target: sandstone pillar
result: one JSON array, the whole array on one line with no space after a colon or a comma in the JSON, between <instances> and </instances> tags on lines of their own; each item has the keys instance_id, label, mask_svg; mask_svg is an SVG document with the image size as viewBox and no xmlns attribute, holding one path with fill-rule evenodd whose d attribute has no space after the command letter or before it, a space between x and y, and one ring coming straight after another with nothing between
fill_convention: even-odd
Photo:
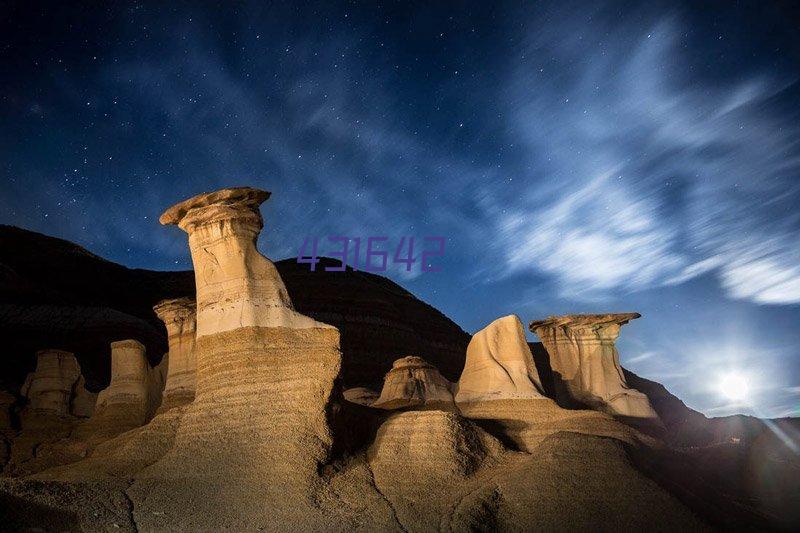
<instances>
[{"instance_id":1,"label":"sandstone pillar","mask_svg":"<svg viewBox=\"0 0 800 533\"><path fill-rule=\"evenodd\" d=\"M312 319L295 312L284 284L273 263L259 253L256 247L257 237L264 224L258 206L271 196L268 192L250 188L234 188L196 196L167 210L160 218L161 224L176 224L189 234L189 244L195 273L197 297L197 337L248 327L273 327L304 328L321 327Z\"/></svg>"},{"instance_id":2,"label":"sandstone pillar","mask_svg":"<svg viewBox=\"0 0 800 533\"><path fill-rule=\"evenodd\" d=\"M100 392L97 398L97 406L92 421L99 426L108 425L102 429L108 432L114 432L119 429L124 430L142 425L147 421L148 401L148 376L149 366L145 356L145 347L138 341L131 339L111 342L111 379L108 387Z\"/></svg>"},{"instance_id":3,"label":"sandstone pillar","mask_svg":"<svg viewBox=\"0 0 800 533\"><path fill-rule=\"evenodd\" d=\"M30 411L60 415L68 415L70 411L70 402L74 387L80 376L80 368L76 359L72 353L60 350L50 349L37 352L37 365L34 373L29 374L21 392L29 401L27 408Z\"/></svg>"},{"instance_id":4,"label":"sandstone pillar","mask_svg":"<svg viewBox=\"0 0 800 533\"><path fill-rule=\"evenodd\" d=\"M182 528L234 527L248 516L251 528L255 523L268 529L279 523L293 523L299 529L323 529L315 494L320 488L319 468L328 459L333 437L328 422L334 385L341 365L338 330L296 312L274 264L258 252L255 241L263 225L259 207L270 193L252 188L234 188L197 196L168 209L160 218L162 224L176 224L187 232L195 274L197 293L196 379L195 400L187 406L170 452L144 474L169 481L144 485L141 490L158 498L161 490L165 501L196 508L197 521L181 523ZM197 493L213 489L215 499L197 499ZM279 501L292 501L293 505L281 505Z\"/></svg>"},{"instance_id":5,"label":"sandstone pillar","mask_svg":"<svg viewBox=\"0 0 800 533\"><path fill-rule=\"evenodd\" d=\"M542 387L524 332L522 324L517 316L511 315L496 320L474 335L468 346L464 368L458 383L456 402L461 403L491 400L524 399L542 399Z\"/></svg>"},{"instance_id":6,"label":"sandstone pillar","mask_svg":"<svg viewBox=\"0 0 800 533\"><path fill-rule=\"evenodd\" d=\"M194 401L196 380L195 340L196 328L196 304L193 298L178 298L159 302L154 308L157 315L164 323L167 329L169 346L167 377L160 411L164 411Z\"/></svg>"},{"instance_id":7,"label":"sandstone pillar","mask_svg":"<svg viewBox=\"0 0 800 533\"><path fill-rule=\"evenodd\" d=\"M637 312L624 314L570 315L550 318L531 322L530 329L539 336L549 355L556 385L556 393L561 404L578 402L615 415L649 419L658 418L645 395L627 385L619 361L619 355L614 343L619 334L621 326L640 316Z\"/></svg>"}]
</instances>

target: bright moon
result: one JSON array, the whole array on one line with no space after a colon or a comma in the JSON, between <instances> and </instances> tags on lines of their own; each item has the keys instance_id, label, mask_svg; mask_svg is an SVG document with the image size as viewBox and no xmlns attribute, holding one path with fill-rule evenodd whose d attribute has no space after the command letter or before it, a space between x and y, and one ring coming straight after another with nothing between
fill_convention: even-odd
<instances>
[{"instance_id":1,"label":"bright moon","mask_svg":"<svg viewBox=\"0 0 800 533\"><path fill-rule=\"evenodd\" d=\"M743 401L748 397L749 391L749 385L747 380L742 374L736 373L732 373L723 376L719 383L719 390L721 394L730 400L735 401Z\"/></svg>"}]
</instances>

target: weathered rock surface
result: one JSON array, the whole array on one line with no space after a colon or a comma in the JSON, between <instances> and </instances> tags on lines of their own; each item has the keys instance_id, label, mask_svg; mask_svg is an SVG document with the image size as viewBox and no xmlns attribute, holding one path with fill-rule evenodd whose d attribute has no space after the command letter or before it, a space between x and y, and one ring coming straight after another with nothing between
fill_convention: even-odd
<instances>
[{"instance_id":1,"label":"weathered rock surface","mask_svg":"<svg viewBox=\"0 0 800 533\"><path fill-rule=\"evenodd\" d=\"M528 346L520 320L514 314L496 320L474 335L467 349L465 365L457 386L456 402L461 403L505 399L539 399L544 398L539 377Z\"/></svg>"},{"instance_id":2,"label":"weathered rock surface","mask_svg":"<svg viewBox=\"0 0 800 533\"><path fill-rule=\"evenodd\" d=\"M189 245L195 267L195 279L197 294L197 337L248 327L324 328L329 326L295 312L285 286L273 263L260 254L256 247L257 236L264 224L258 206L270 196L269 192L248 188L236 188L198 195L167 210L160 219L162 224L177 224L189 234Z\"/></svg>"},{"instance_id":3,"label":"weathered rock surface","mask_svg":"<svg viewBox=\"0 0 800 533\"><path fill-rule=\"evenodd\" d=\"M167 329L169 344L169 352L166 358L167 372L166 384L163 395L162 405L158 408L162 411L193 401L195 395L196 379L195 339L196 329L196 302L190 298L180 298L161 301L154 307L154 311L164 323Z\"/></svg>"},{"instance_id":4,"label":"weathered rock surface","mask_svg":"<svg viewBox=\"0 0 800 533\"><path fill-rule=\"evenodd\" d=\"M627 385L619 360L619 356L614 343L622 325L641 316L637 313L596 315L569 315L531 322L530 328L542 341L550 357L550 365L556 377L556 397L562 405L582 404L608 412L615 415L657 421L658 417L645 395Z\"/></svg>"},{"instance_id":5,"label":"weathered rock surface","mask_svg":"<svg viewBox=\"0 0 800 533\"><path fill-rule=\"evenodd\" d=\"M384 385L379 398L373 403L372 407L384 409L398 409L413 408L455 410L455 406L452 391L452 384L443 377L436 368L420 357L408 356L397 360L385 377Z\"/></svg>"},{"instance_id":6,"label":"weathered rock surface","mask_svg":"<svg viewBox=\"0 0 800 533\"><path fill-rule=\"evenodd\" d=\"M76 439L86 442L90 447L126 431L143 425L150 420L161 402L165 376L166 361L154 368L150 367L147 360L144 345L134 339L128 339L111 343L111 380L109 386L99 393L94 413L88 421L76 428L72 435Z\"/></svg>"},{"instance_id":7,"label":"weathered rock surface","mask_svg":"<svg viewBox=\"0 0 800 533\"><path fill-rule=\"evenodd\" d=\"M81 371L76 358L73 354L62 350L49 349L38 351L37 356L37 365L34 373L29 374L21 390L21 395L27 399L26 413L34 412L36 413L45 412L64 416L70 414L73 393L81 376Z\"/></svg>"}]
</instances>

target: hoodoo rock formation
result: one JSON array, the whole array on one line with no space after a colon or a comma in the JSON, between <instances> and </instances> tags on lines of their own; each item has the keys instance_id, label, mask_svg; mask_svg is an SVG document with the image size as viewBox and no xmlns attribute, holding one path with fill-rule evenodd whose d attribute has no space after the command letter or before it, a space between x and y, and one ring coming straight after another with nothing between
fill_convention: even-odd
<instances>
[{"instance_id":1,"label":"hoodoo rock formation","mask_svg":"<svg viewBox=\"0 0 800 533\"><path fill-rule=\"evenodd\" d=\"M390 371L386 374L384 385L379 398L371 405L376 408L389 409L396 409L413 408L454 410L455 406L452 391L452 384L442 376L436 368L420 357L409 356L397 360Z\"/></svg>"},{"instance_id":2,"label":"hoodoo rock formation","mask_svg":"<svg viewBox=\"0 0 800 533\"><path fill-rule=\"evenodd\" d=\"M29 374L20 394L28 399L27 412L47 412L58 415L66 415L70 413L73 394L78 391L76 386L81 376L80 368L75 356L71 353L60 350L49 349L37 352L37 365L34 373Z\"/></svg>"},{"instance_id":3,"label":"hoodoo rock formation","mask_svg":"<svg viewBox=\"0 0 800 533\"><path fill-rule=\"evenodd\" d=\"M134 500L155 512L141 512L145 529L248 528L278 523L292 524L301 529L321 527L319 507L313 504L320 490L319 465L327 460L333 439L327 422L331 396L341 363L338 330L297 313L273 264L256 250L255 242L263 224L258 207L270 193L244 187L197 196L168 210L161 218L162 223L178 225L187 232L196 276L197 294L196 386L195 401L187 406L171 447L162 458L140 473L130 492ZM293 501L293 505L264 505L276 501ZM194 509L189 517L182 509Z\"/></svg>"},{"instance_id":4,"label":"hoodoo rock formation","mask_svg":"<svg viewBox=\"0 0 800 533\"><path fill-rule=\"evenodd\" d=\"M151 418L161 402L164 380L165 360L158 367L150 368L146 357L144 344L132 339L111 342L111 380L109 386L98 394L94 413L88 421L76 429L73 436L94 443L102 441L134 428L142 426Z\"/></svg>"},{"instance_id":5,"label":"hoodoo rock formation","mask_svg":"<svg viewBox=\"0 0 800 533\"><path fill-rule=\"evenodd\" d=\"M658 417L645 395L627 385L619 360L618 352L614 343L619 334L621 326L641 316L637 313L569 315L530 322L530 328L541 340L549 355L551 368L554 374L555 390L557 399L561 405L586 405L615 415L657 421Z\"/></svg>"},{"instance_id":6,"label":"hoodoo rock formation","mask_svg":"<svg viewBox=\"0 0 800 533\"><path fill-rule=\"evenodd\" d=\"M597 530L704 530L707 524L694 513L712 508L743 512L723 495L715 502L703 479L683 490L678 476L659 463L669 459L664 443L605 412L559 407L550 397L552 374L538 352L534 361L519 318L512 315L494 321L460 348L463 331L392 283L375 275L351 271L306 277L292 266L293 289L315 313L313 318L298 312L277 267L255 249L263 224L259 207L270 193L240 187L197 196L168 209L160 219L187 231L197 289L195 300L175 298L186 294L148 292L143 321L166 326L170 352L154 367L167 343L155 355L134 339L112 343L110 381L90 419L76 422L80 395L70 395L68 416L39 410L50 438L41 446L29 428L14 437L7 473L21 478L0 477L0 523L7 528L157 531L191 530L358 531ZM348 352L340 351L339 329L318 321L325 316L349 331ZM347 292L365 288L354 313ZM426 317L432 317L434 335L425 333ZM380 396L372 391L385 376ZM456 385L447 381L463 370Z\"/></svg>"},{"instance_id":7,"label":"hoodoo rock formation","mask_svg":"<svg viewBox=\"0 0 800 533\"><path fill-rule=\"evenodd\" d=\"M264 225L258 207L271 196L268 192L250 188L236 188L195 196L168 209L159 219L162 224L175 224L188 233L190 249L194 265L197 296L197 337L248 327L266 327L311 328L330 327L298 313L294 309L285 286L273 263L260 254L256 247L257 236Z\"/></svg>"},{"instance_id":8,"label":"hoodoo rock formation","mask_svg":"<svg viewBox=\"0 0 800 533\"><path fill-rule=\"evenodd\" d=\"M195 395L196 377L195 343L196 325L196 302L190 298L179 298L162 301L154 307L155 314L164 322L168 334L169 352L167 358L167 377L160 411L164 411L193 401Z\"/></svg>"},{"instance_id":9,"label":"hoodoo rock formation","mask_svg":"<svg viewBox=\"0 0 800 533\"><path fill-rule=\"evenodd\" d=\"M525 337L521 321L514 314L496 320L474 335L467 349L465 365L457 386L456 402L463 403L502 399L543 399L541 382Z\"/></svg>"}]
</instances>

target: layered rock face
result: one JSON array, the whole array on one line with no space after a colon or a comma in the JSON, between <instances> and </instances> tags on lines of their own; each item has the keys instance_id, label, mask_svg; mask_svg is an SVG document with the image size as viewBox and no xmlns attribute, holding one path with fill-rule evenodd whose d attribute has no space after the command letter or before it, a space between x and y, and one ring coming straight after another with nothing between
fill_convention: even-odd
<instances>
[{"instance_id":1,"label":"layered rock face","mask_svg":"<svg viewBox=\"0 0 800 533\"><path fill-rule=\"evenodd\" d=\"M147 362L144 344L132 339L128 339L111 343L111 380L109 386L99 393L94 413L88 422L75 430L75 437L95 443L101 441L133 428L141 426L150 419L160 404L164 382L166 361L152 369Z\"/></svg>"},{"instance_id":2,"label":"layered rock face","mask_svg":"<svg viewBox=\"0 0 800 533\"><path fill-rule=\"evenodd\" d=\"M329 327L294 311L289 295L273 263L260 254L256 247L257 236L263 226L258 206L271 196L268 192L250 188L235 188L196 196L169 209L160 218L161 224L176 224L189 234L189 245L195 270L197 298L197 337L248 327L280 327L295 328Z\"/></svg>"},{"instance_id":3,"label":"layered rock face","mask_svg":"<svg viewBox=\"0 0 800 533\"><path fill-rule=\"evenodd\" d=\"M154 307L154 311L165 324L168 334L169 352L167 358L167 377L160 411L164 411L173 407L189 403L194 400L196 381L195 340L196 330L196 304L194 300L189 298L180 298L162 301Z\"/></svg>"},{"instance_id":4,"label":"layered rock face","mask_svg":"<svg viewBox=\"0 0 800 533\"><path fill-rule=\"evenodd\" d=\"M464 368L458 383L456 398L456 402L461 403L476 402L499 399L543 399L542 386L530 350L526 341L521 321L514 314L496 320L474 335L468 346Z\"/></svg>"},{"instance_id":5,"label":"layered rock face","mask_svg":"<svg viewBox=\"0 0 800 533\"><path fill-rule=\"evenodd\" d=\"M371 405L376 408L389 409L418 408L454 410L455 406L452 391L452 384L442 376L436 368L420 357L408 356L395 361L392 368L386 375L380 397Z\"/></svg>"},{"instance_id":6,"label":"layered rock face","mask_svg":"<svg viewBox=\"0 0 800 533\"><path fill-rule=\"evenodd\" d=\"M159 461L138 474L129 494L144 507L139 525L147 529L231 527L237 529L283 523L320 528L319 505L314 503L322 484L317 469L327 459L333 439L327 420L332 390L341 365L338 330L295 312L274 265L256 250L255 242L262 225L259 205L270 193L243 187L195 197L168 210L161 219L164 224L177 224L188 233L195 270L197 289L196 389L194 402L186 406L172 446ZM190 517L182 510L187 508L195 509ZM265 502L293 502L272 505Z\"/></svg>"},{"instance_id":7,"label":"layered rock face","mask_svg":"<svg viewBox=\"0 0 800 533\"><path fill-rule=\"evenodd\" d=\"M62 416L73 414L77 416L89 416L85 413L92 410L94 395L85 390L80 368L74 354L65 351L50 349L38 351L37 356L37 364L35 372L29 374L21 391L22 396L27 397L26 416L36 413L45 413Z\"/></svg>"},{"instance_id":8,"label":"layered rock face","mask_svg":"<svg viewBox=\"0 0 800 533\"><path fill-rule=\"evenodd\" d=\"M568 315L530 322L530 330L539 336L550 357L550 365L553 370L557 400L563 405L583 404L615 415L642 419L659 420L645 395L627 385L619 360L619 356L614 343L619 334L621 326L640 316L637 312L620 314L588 315Z\"/></svg>"}]
</instances>

